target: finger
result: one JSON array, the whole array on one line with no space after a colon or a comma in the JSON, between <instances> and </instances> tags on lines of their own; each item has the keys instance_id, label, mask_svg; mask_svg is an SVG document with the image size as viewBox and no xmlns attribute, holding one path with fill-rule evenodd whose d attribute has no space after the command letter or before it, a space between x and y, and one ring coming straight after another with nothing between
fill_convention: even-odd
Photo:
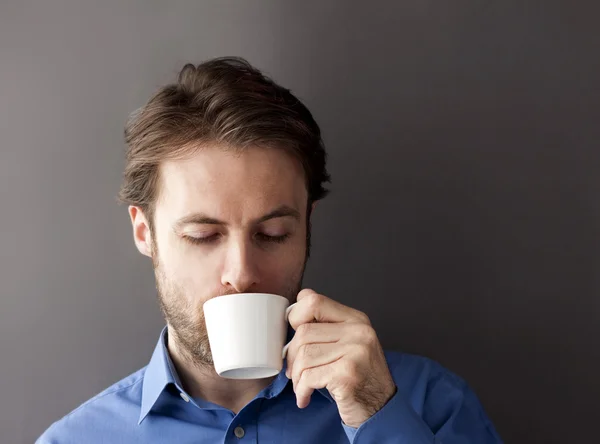
<instances>
[{"instance_id":1,"label":"finger","mask_svg":"<svg viewBox=\"0 0 600 444\"><path fill-rule=\"evenodd\" d=\"M347 345L340 345L336 343L311 343L309 344L303 344L299 349L296 357L292 364L291 373L291 378L295 388L303 372L309 369L333 363L342 357L348 352Z\"/></svg>"},{"instance_id":2,"label":"finger","mask_svg":"<svg viewBox=\"0 0 600 444\"><path fill-rule=\"evenodd\" d=\"M305 408L309 405L311 396L314 391L315 390L307 387L303 387L300 391L296 391L297 406L301 409Z\"/></svg>"},{"instance_id":3,"label":"finger","mask_svg":"<svg viewBox=\"0 0 600 444\"><path fill-rule=\"evenodd\" d=\"M358 339L357 334L361 334L355 330L360 330L356 324L334 323L307 323L299 326L289 344L286 357L287 361L287 367L286 376L291 377L291 369L298 351L302 345L312 343L331 343L351 341Z\"/></svg>"},{"instance_id":4,"label":"finger","mask_svg":"<svg viewBox=\"0 0 600 444\"><path fill-rule=\"evenodd\" d=\"M330 322L334 323L345 322L354 322L369 323L368 317L363 313L350 307L346 306L323 295L318 294L312 290L306 289L300 292L297 298L298 302L290 312L288 320L291 326L296 330L299 325L312 322Z\"/></svg>"},{"instance_id":5,"label":"finger","mask_svg":"<svg viewBox=\"0 0 600 444\"><path fill-rule=\"evenodd\" d=\"M309 405L311 396L314 390L325 388L329 382L334 376L336 371L335 364L338 360L333 363L305 370L302 374L295 388L295 392L297 400L297 406L302 409Z\"/></svg>"}]
</instances>

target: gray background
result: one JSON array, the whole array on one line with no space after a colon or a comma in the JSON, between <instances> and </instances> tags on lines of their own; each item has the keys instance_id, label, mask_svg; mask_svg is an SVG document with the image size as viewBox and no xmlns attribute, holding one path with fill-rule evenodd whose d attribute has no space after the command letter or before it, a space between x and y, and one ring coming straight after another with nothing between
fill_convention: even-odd
<instances>
[{"instance_id":1,"label":"gray background","mask_svg":"<svg viewBox=\"0 0 600 444\"><path fill-rule=\"evenodd\" d=\"M600 362L599 235L599 39L597 2L473 2L421 1L384 2L174 1L3 1L0 5L0 443L30 443L53 422L108 385L147 363L161 327L150 263L135 251L126 210L115 203L123 165L122 127L128 113L142 104L159 85L172 80L183 63L225 55L241 55L301 96L321 124L330 155L333 191L314 215L314 251L305 283L370 315L385 347L428 355L469 380L505 441L515 443L574 443L597 437Z\"/></svg>"}]
</instances>

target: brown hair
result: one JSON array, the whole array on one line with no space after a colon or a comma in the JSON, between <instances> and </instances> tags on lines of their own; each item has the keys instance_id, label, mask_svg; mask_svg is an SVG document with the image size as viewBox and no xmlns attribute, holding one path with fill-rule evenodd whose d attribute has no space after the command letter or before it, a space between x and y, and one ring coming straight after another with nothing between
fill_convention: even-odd
<instances>
[{"instance_id":1,"label":"brown hair","mask_svg":"<svg viewBox=\"0 0 600 444\"><path fill-rule=\"evenodd\" d=\"M326 155L319 127L306 107L287 89L281 87L242 58L227 57L209 60L198 65L186 64L180 72L177 83L166 85L154 94L146 104L131 115L125 127L125 140L127 144L125 172L119 198L120 202L138 206L143 210L150 224L153 223L154 204L157 197L157 186L159 182L159 163L164 160L182 157L206 143L215 143L234 149L242 149L252 146L264 146L287 150L301 162L305 173L308 196L308 212L312 203L325 197L328 192L323 185L331 180L326 168Z\"/></svg>"}]
</instances>

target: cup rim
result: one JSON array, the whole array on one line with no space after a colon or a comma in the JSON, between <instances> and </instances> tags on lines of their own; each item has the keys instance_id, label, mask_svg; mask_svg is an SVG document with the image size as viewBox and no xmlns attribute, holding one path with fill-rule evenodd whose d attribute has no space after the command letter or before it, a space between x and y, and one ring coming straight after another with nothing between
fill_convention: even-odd
<instances>
[{"instance_id":1,"label":"cup rim","mask_svg":"<svg viewBox=\"0 0 600 444\"><path fill-rule=\"evenodd\" d=\"M243 297L251 295L257 296L256 295L262 296L275 297L283 299L289 304L293 303L284 296L272 293L254 292L245 292L241 293L235 293L219 296L213 297L204 302L203 309L207 305L212 305L213 301L216 301L222 298L232 297L236 296L240 297L241 296Z\"/></svg>"}]
</instances>

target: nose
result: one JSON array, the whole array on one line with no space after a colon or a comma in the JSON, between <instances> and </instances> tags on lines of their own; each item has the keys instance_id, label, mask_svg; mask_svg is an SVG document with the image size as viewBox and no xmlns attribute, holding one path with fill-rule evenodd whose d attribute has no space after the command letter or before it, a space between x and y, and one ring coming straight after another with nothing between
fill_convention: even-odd
<instances>
[{"instance_id":1,"label":"nose","mask_svg":"<svg viewBox=\"0 0 600 444\"><path fill-rule=\"evenodd\" d=\"M232 238L227 246L227 250L221 278L221 284L226 287L234 290L239 293L247 291L256 286L260 283L258 270L254 256L252 246L247 244L249 242L242 239L234 239Z\"/></svg>"}]
</instances>

